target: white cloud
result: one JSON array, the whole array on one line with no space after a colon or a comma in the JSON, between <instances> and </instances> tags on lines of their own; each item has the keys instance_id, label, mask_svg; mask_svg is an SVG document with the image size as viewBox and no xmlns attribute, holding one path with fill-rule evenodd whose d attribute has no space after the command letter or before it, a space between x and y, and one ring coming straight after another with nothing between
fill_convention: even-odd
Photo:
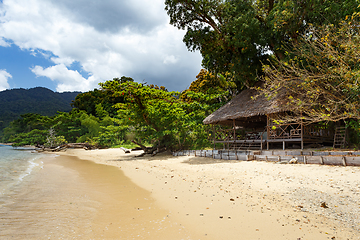
<instances>
[{"instance_id":1,"label":"white cloud","mask_svg":"<svg viewBox=\"0 0 360 240\"><path fill-rule=\"evenodd\" d=\"M79 90L85 91L97 87L98 82L125 75L141 82L144 78L147 82L160 85L164 85L170 90L182 90L192 82L200 69L201 55L188 52L182 40L184 33L169 25L165 10L163 0L142 0L124 1L110 0L98 1L76 0L30 0L3 0L3 9L6 14L0 15L0 37L12 40L15 45L30 51L39 49L52 54L49 58L55 65L47 68L40 66L36 66L31 70L38 76L45 76L56 82L58 91ZM71 65L75 62L79 63L83 71L88 73L91 77L85 78L78 72L71 70Z\"/></svg>"},{"instance_id":2,"label":"white cloud","mask_svg":"<svg viewBox=\"0 0 360 240\"><path fill-rule=\"evenodd\" d=\"M3 47L9 47L11 44L8 43L4 38L0 38L0 46Z\"/></svg>"},{"instance_id":3,"label":"white cloud","mask_svg":"<svg viewBox=\"0 0 360 240\"><path fill-rule=\"evenodd\" d=\"M0 91L2 91L8 89L9 89L8 79L13 77L12 76L12 75L5 70L0 70Z\"/></svg>"},{"instance_id":4,"label":"white cloud","mask_svg":"<svg viewBox=\"0 0 360 240\"><path fill-rule=\"evenodd\" d=\"M47 77L53 81L59 82L58 86L56 90L59 92L70 91L77 91L75 90L85 91L89 89L89 86L93 85L93 83L96 79L92 76L87 79L84 78L78 71L70 70L63 64L61 64L50 67L44 69L44 68L40 66L36 66L30 70L34 73L39 77Z\"/></svg>"}]
</instances>

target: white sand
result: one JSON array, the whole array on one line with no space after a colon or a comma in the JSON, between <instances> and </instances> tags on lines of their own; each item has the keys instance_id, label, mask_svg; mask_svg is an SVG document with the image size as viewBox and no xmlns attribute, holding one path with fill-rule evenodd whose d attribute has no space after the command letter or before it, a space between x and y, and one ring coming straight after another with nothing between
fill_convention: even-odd
<instances>
[{"instance_id":1,"label":"white sand","mask_svg":"<svg viewBox=\"0 0 360 240\"><path fill-rule=\"evenodd\" d=\"M168 209L171 213L168 217L181 224L198 239L353 239L360 239L360 167L348 167L309 165L285 165L265 162L227 161L214 160L210 158L176 157L165 155L150 157L135 158L140 152L125 154L121 149L94 150L90 151L74 149L60 154L77 156L82 159L94 161L98 163L120 167L126 175L139 186L151 192L153 196L162 207ZM320 207L323 201L328 208Z\"/></svg>"}]
</instances>

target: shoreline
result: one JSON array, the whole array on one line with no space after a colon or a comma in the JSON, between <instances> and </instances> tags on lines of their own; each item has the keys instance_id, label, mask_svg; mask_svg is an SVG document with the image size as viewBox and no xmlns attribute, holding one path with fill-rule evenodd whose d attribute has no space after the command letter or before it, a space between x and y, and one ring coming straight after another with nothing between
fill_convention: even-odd
<instances>
[{"instance_id":1,"label":"shoreline","mask_svg":"<svg viewBox=\"0 0 360 240\"><path fill-rule=\"evenodd\" d=\"M32 174L27 176L16 188L12 189L12 193L2 198L0 209L0 224L2 228L0 232L0 239L143 239L194 239L188 231L168 217L169 211L158 205L152 197L150 192L136 185L118 168L96 163L92 161L84 161L75 156L52 154L44 154L40 160L43 165L35 170Z\"/></svg>"},{"instance_id":2,"label":"shoreline","mask_svg":"<svg viewBox=\"0 0 360 240\"><path fill-rule=\"evenodd\" d=\"M65 152L56 153L62 155L76 156L81 159L118 167L137 185L147 190L160 206L170 211L169 218L182 225L198 239L239 239L239 235L243 239L360 239L360 204L360 181L357 177L360 173L360 167L340 167L309 165L284 165L262 162L252 162L224 161L207 158L191 157L187 156L177 157L169 155L135 158L139 153L124 154L120 149L92 150L69 149Z\"/></svg>"}]
</instances>

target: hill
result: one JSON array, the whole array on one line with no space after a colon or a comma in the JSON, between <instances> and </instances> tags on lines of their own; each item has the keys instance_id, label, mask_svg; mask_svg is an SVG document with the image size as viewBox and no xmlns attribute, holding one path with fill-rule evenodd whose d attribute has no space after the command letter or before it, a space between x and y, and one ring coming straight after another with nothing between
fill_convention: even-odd
<instances>
[{"instance_id":1,"label":"hill","mask_svg":"<svg viewBox=\"0 0 360 240\"><path fill-rule=\"evenodd\" d=\"M37 113L42 115L51 116L55 115L58 111L65 112L69 112L72 108L70 104L80 92L70 92L58 93L46 88L40 87L28 89L14 89L2 91L0 93L0 131L8 125L12 121L20 117L21 114L30 113Z\"/></svg>"}]
</instances>

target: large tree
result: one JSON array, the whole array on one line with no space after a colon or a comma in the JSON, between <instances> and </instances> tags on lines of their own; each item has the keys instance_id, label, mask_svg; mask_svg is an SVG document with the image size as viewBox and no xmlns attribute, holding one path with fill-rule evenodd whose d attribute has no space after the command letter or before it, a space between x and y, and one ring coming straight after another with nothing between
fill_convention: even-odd
<instances>
[{"instance_id":1,"label":"large tree","mask_svg":"<svg viewBox=\"0 0 360 240\"><path fill-rule=\"evenodd\" d=\"M353 13L358 5L358 0L336 0L332 1L322 0L305 1L301 0L254 0L165 0L166 10L170 18L170 23L180 29L185 29L186 33L183 40L190 51L199 50L203 57L203 66L214 73L223 73L227 72L233 74L239 89L245 86L251 86L262 72L262 62L266 61L270 55L274 54L279 60L285 57L283 45L292 41L297 41L299 37L303 36L308 26L312 25L314 29L328 23L338 24L343 17Z\"/></svg>"},{"instance_id":2,"label":"large tree","mask_svg":"<svg viewBox=\"0 0 360 240\"><path fill-rule=\"evenodd\" d=\"M199 148L209 145L207 138L208 134L207 130L208 126L202 124L202 120L209 114L221 105L221 103L213 103L214 98L218 99L220 94L205 94L201 92L194 92L188 91L185 93L190 101L183 101L180 97L180 92L168 92L165 88L133 82L128 82L108 81L99 85L104 89L110 90L119 95L124 97L126 103L119 103L115 105L119 108L119 113L118 117L122 122L130 127L135 134L134 139L137 144L142 144L146 143L151 144L153 148L148 152L158 151L158 149L169 149L176 150L180 149Z\"/></svg>"},{"instance_id":3,"label":"large tree","mask_svg":"<svg viewBox=\"0 0 360 240\"><path fill-rule=\"evenodd\" d=\"M338 26L330 25L321 28L315 29L310 26L308 29L308 34L289 46L289 50L286 54L287 58L284 60L275 59L271 64L264 66L265 77L263 79L265 84L261 89L263 94L269 97L275 96L279 93L286 97L288 106L297 116L281 116L281 121L306 121L310 122L329 121L336 121L344 119L360 119L360 84L359 80L360 74L360 13L355 13L352 15L343 19Z\"/></svg>"}]
</instances>

